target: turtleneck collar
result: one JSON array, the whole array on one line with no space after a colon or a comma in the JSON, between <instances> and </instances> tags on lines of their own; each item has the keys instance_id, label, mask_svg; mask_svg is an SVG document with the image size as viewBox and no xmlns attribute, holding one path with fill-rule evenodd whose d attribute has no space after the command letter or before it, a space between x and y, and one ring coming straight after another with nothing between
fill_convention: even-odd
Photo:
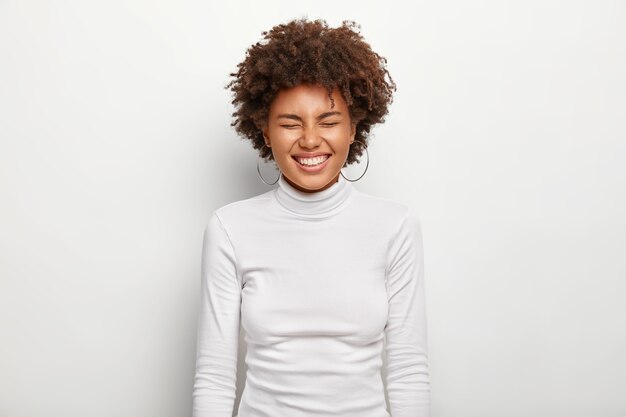
<instances>
[{"instance_id":1,"label":"turtleneck collar","mask_svg":"<svg viewBox=\"0 0 626 417\"><path fill-rule=\"evenodd\" d=\"M353 188L352 183L348 181L340 174L338 180L325 190L314 192L304 192L297 189L287 182L281 172L278 182L278 187L274 189L272 196L279 205L291 212L298 215L311 218L322 218L329 217L343 210L353 193Z\"/></svg>"}]
</instances>

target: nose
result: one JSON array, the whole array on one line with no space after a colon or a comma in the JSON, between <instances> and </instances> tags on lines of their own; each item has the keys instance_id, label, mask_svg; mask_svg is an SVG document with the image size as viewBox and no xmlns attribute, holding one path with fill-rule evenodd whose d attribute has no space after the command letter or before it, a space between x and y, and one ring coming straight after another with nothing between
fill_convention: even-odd
<instances>
[{"instance_id":1,"label":"nose","mask_svg":"<svg viewBox=\"0 0 626 417\"><path fill-rule=\"evenodd\" d=\"M305 128L301 137L299 140L299 145L303 148L308 149L312 149L317 147L321 144L322 138L318 130L314 128Z\"/></svg>"}]
</instances>

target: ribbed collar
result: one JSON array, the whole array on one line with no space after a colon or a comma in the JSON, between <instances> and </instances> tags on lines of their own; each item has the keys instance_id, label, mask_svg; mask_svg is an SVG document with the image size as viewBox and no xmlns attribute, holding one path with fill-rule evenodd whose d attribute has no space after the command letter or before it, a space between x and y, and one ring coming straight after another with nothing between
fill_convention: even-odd
<instances>
[{"instance_id":1,"label":"ribbed collar","mask_svg":"<svg viewBox=\"0 0 626 417\"><path fill-rule=\"evenodd\" d=\"M338 181L325 190L311 193L303 192L295 188L287 182L281 172L278 182L278 187L274 189L272 195L276 202L288 211L301 216L312 218L322 218L329 217L343 210L353 194L353 188L352 183L348 181L340 174Z\"/></svg>"}]
</instances>

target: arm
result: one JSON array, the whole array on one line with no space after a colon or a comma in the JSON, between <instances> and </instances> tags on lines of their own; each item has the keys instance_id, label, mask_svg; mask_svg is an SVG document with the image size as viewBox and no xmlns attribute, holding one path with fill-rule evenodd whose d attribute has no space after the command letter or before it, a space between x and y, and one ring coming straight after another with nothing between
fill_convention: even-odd
<instances>
[{"instance_id":1,"label":"arm","mask_svg":"<svg viewBox=\"0 0 626 417\"><path fill-rule=\"evenodd\" d=\"M237 275L235 254L228 236L217 214L213 213L204 231L202 255L201 280L201 300L197 333L196 366L193 390L193 417L231 417L233 410L236 393L236 381L241 293Z\"/></svg>"},{"instance_id":2,"label":"arm","mask_svg":"<svg viewBox=\"0 0 626 417\"><path fill-rule=\"evenodd\" d=\"M387 389L390 405L391 417L429 417L430 385L427 350L427 326L425 302L423 251L421 225L417 216L409 209L402 221L396 235L389 248L386 281L389 306L389 315L385 330L387 361Z\"/></svg>"}]
</instances>

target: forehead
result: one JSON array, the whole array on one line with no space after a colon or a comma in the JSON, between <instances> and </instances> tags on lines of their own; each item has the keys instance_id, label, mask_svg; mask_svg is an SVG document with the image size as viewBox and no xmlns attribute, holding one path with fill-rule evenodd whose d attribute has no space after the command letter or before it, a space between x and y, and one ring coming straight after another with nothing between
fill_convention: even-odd
<instances>
[{"instance_id":1,"label":"forehead","mask_svg":"<svg viewBox=\"0 0 626 417\"><path fill-rule=\"evenodd\" d=\"M280 90L270 106L270 114L274 113L287 111L297 113L313 113L333 110L342 112L348 109L346 104L338 88L334 88L332 95L334 102L334 107L333 107L326 88L320 85L308 84L301 84L296 86Z\"/></svg>"}]
</instances>

